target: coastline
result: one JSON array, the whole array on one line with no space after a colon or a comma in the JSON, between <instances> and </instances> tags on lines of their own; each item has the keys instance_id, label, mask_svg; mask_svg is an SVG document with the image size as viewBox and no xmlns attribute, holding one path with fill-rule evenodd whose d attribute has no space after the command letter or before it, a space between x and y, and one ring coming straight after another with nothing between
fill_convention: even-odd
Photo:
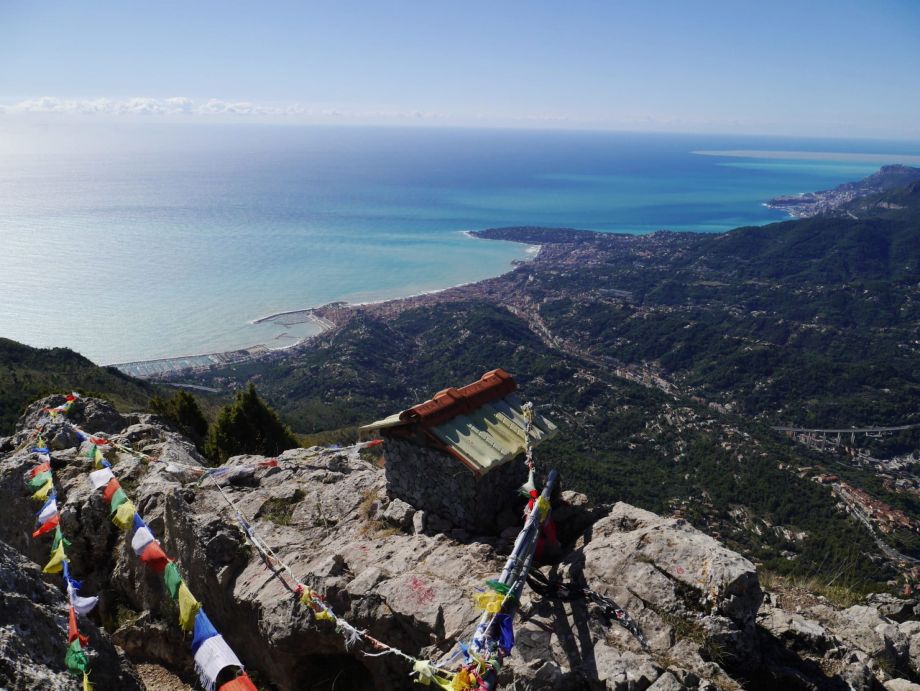
<instances>
[{"instance_id":1,"label":"coastline","mask_svg":"<svg viewBox=\"0 0 920 691\"><path fill-rule=\"evenodd\" d=\"M525 254L527 258L513 260L507 270L495 276L402 296L359 302L336 301L316 306L277 312L250 320L249 324L272 322L285 326L311 321L319 328L318 332L289 344L273 348L263 343L227 351L203 353L106 364L130 376L142 379L152 379L208 369L212 367L269 358L306 345L337 327L335 314L352 310L402 302L410 302L437 296L499 278L513 271L521 264L538 260L543 249L542 245L521 243L526 245ZM473 240L491 240L477 235L474 231L458 231ZM283 317L300 317L292 321L284 321Z\"/></svg>"},{"instance_id":2,"label":"coastline","mask_svg":"<svg viewBox=\"0 0 920 691\"><path fill-rule=\"evenodd\" d=\"M389 297L359 302L336 301L316 306L279 312L260 317L248 323L257 324L275 320L282 324L288 324L278 318L287 316L302 315L307 319L313 321L327 330L333 328L335 324L317 314L317 310L324 310L334 307L345 307L356 308L373 306L399 300L408 300L436 294L455 289L465 287L501 276L513 270L519 263L532 261L537 258L543 245L527 243L519 243L525 245L525 259L513 260L510 264L511 268L496 276L470 281L463 282L442 288L432 289L397 297ZM476 240L495 241L475 234L478 231L464 230L459 232L466 237ZM505 242L512 242L507 240L501 240Z\"/></svg>"}]
</instances>

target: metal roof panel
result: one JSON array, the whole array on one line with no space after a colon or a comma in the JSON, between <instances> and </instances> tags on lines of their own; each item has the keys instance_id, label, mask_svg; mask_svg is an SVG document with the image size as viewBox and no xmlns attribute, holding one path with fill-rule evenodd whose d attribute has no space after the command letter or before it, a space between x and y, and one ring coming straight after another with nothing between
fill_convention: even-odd
<instances>
[{"instance_id":1,"label":"metal roof panel","mask_svg":"<svg viewBox=\"0 0 920 691\"><path fill-rule=\"evenodd\" d=\"M383 430L400 426L420 426L479 473L484 474L524 453L527 448L524 437L527 424L521 400L513 392L516 386L510 377L500 369L486 374L476 385L439 392L432 401L361 427L365 431ZM557 433L557 427L534 410L530 434L530 446L534 447ZM507 392L502 398L487 399L499 392Z\"/></svg>"}]
</instances>

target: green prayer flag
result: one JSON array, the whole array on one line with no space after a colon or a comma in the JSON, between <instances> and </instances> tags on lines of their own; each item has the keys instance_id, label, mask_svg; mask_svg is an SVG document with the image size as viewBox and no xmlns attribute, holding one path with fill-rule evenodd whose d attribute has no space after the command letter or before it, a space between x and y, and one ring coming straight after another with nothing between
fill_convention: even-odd
<instances>
[{"instance_id":1,"label":"green prayer flag","mask_svg":"<svg viewBox=\"0 0 920 691\"><path fill-rule=\"evenodd\" d=\"M93 444L86 453L85 456L86 457L90 459L95 459L95 453L97 449L97 445Z\"/></svg>"},{"instance_id":2,"label":"green prayer flag","mask_svg":"<svg viewBox=\"0 0 920 691\"><path fill-rule=\"evenodd\" d=\"M82 674L86 672L88 667L88 660L86 654L82 649L79 638L77 636L68 648L65 658L65 664L70 671L76 674Z\"/></svg>"},{"instance_id":3,"label":"green prayer flag","mask_svg":"<svg viewBox=\"0 0 920 691\"><path fill-rule=\"evenodd\" d=\"M70 541L63 537L63 534L60 527L55 528L54 537L51 549L53 553L62 540L65 547L65 549L71 545Z\"/></svg>"},{"instance_id":4,"label":"green prayer flag","mask_svg":"<svg viewBox=\"0 0 920 691\"><path fill-rule=\"evenodd\" d=\"M491 589L496 592L503 595L507 595L511 589L509 585L498 582L500 581L490 579L486 581L486 585Z\"/></svg>"},{"instance_id":5,"label":"green prayer flag","mask_svg":"<svg viewBox=\"0 0 920 691\"><path fill-rule=\"evenodd\" d=\"M164 571L164 578L166 586L172 598L177 600L179 586L182 580L175 562L169 562Z\"/></svg>"},{"instance_id":6,"label":"green prayer flag","mask_svg":"<svg viewBox=\"0 0 920 691\"><path fill-rule=\"evenodd\" d=\"M52 478L51 471L45 471L40 473L28 481L28 485L34 490L40 489L46 482Z\"/></svg>"},{"instance_id":7,"label":"green prayer flag","mask_svg":"<svg viewBox=\"0 0 920 691\"><path fill-rule=\"evenodd\" d=\"M127 496L123 489L119 487L113 495L110 504L110 514L114 515L119 507L128 500Z\"/></svg>"}]
</instances>

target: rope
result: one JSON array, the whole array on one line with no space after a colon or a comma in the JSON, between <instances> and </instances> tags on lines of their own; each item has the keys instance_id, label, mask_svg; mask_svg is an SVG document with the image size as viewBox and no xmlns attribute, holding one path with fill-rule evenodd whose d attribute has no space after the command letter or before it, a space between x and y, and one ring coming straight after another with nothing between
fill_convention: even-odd
<instances>
[{"instance_id":1,"label":"rope","mask_svg":"<svg viewBox=\"0 0 920 691\"><path fill-rule=\"evenodd\" d=\"M233 509L240 524L250 542L269 564L275 564L283 570L294 583L294 588L284 582L285 587L297 595L305 593L309 594L309 601L314 611L318 610L327 618L335 622L337 627L342 630L347 647L354 644L358 638L362 638L375 648L383 651L376 654L362 653L368 656L377 656L391 654L398 656L413 664L420 663L447 679L452 678L452 673L439 667L433 662L416 658L367 634L334 613L310 587L300 582L289 565L282 560L256 533L250 522L242 511L224 490L217 478L207 473L207 469L186 464L174 463L174 465L198 471L205 471L205 478L210 479L228 506ZM379 441L362 442L346 447L322 449L309 455L310 458L344 454L353 455L362 449L377 445ZM121 445L111 440L105 440L115 448L147 460L152 459L149 455ZM90 435L69 421L63 421L86 439L90 439Z\"/></svg>"},{"instance_id":2,"label":"rope","mask_svg":"<svg viewBox=\"0 0 920 691\"><path fill-rule=\"evenodd\" d=\"M535 469L535 465L533 459L533 453L532 448L531 435L533 424L533 402L527 402L522 405L522 409L525 419L524 437L525 447L525 461L528 468L532 473Z\"/></svg>"},{"instance_id":3,"label":"rope","mask_svg":"<svg viewBox=\"0 0 920 691\"><path fill-rule=\"evenodd\" d=\"M367 657L396 656L412 664L412 674L421 683L427 685L433 682L444 687L448 684L457 689L492 690L503 658L510 653L510 646L506 651L495 638L496 624L500 616L513 618L517 601L527 579L540 526L549 511L548 499L537 497L533 482L535 471L531 438L533 422L533 404L527 402L523 407L525 422L524 436L525 460L529 474L529 494L535 499L518 539L527 534L527 549L523 557L515 553L509 556L502 578L502 585L508 588L503 594L496 612L485 611L469 646L460 643L460 651L467 661L454 673L429 660L417 658L377 639L335 614L318 593L298 579L293 570L258 534L249 519L227 493L219 480L219 475L199 466L177 463L170 464L204 474L199 482L209 479L229 508L233 511L249 542L269 565L289 577L293 587L282 577L283 585L296 595L299 601L313 610L316 620L331 620L345 641L346 650L362 641L379 652L360 651ZM308 454L308 458L345 454L355 458L361 449L381 442L373 441L355 444L348 447L326 448ZM103 442L118 450L151 462L152 456L107 439ZM99 441L69 421L62 421L78 433L82 440ZM68 399L68 404L57 409L46 409L54 419L57 412L67 412L73 399ZM556 471L551 471L548 484L555 483ZM456 652L447 662L456 658ZM512 583L503 583L506 578Z\"/></svg>"},{"instance_id":4,"label":"rope","mask_svg":"<svg viewBox=\"0 0 920 691\"><path fill-rule=\"evenodd\" d=\"M621 608L610 598L599 594L586 586L579 586L574 583L568 583L558 580L551 580L547 578L540 572L534 572L529 575L527 582L533 590L545 598L565 602L572 602L578 600L588 600L600 606L609 620L615 621L635 637L644 649L649 649L649 644L638 624L625 610Z\"/></svg>"},{"instance_id":5,"label":"rope","mask_svg":"<svg viewBox=\"0 0 920 691\"><path fill-rule=\"evenodd\" d=\"M433 672L442 675L447 681L453 677L453 673L446 670L429 660L419 659L404 652L371 636L364 630L359 629L335 613L312 588L299 581L291 567L282 559L259 537L250 521L239 507L226 493L217 478L208 475L209 480L218 490L221 496L235 514L248 539L255 549L275 563L288 574L295 584L294 588L287 587L298 595L302 603L311 607L314 611L318 610L336 624L345 639L346 649L355 644L362 639L381 652L377 653L360 652L367 657L378 657L390 654L397 656L412 664L414 669L419 665L424 665Z\"/></svg>"}]
</instances>

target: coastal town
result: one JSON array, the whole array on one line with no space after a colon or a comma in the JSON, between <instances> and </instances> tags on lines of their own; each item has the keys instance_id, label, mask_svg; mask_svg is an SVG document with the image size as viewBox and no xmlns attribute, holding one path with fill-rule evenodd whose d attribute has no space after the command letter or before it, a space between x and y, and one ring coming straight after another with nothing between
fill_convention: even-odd
<instances>
[{"instance_id":1,"label":"coastal town","mask_svg":"<svg viewBox=\"0 0 920 691\"><path fill-rule=\"evenodd\" d=\"M823 214L843 214L856 219L856 214L846 207L855 200L905 185L920 179L920 168L901 165L891 165L883 167L876 173L860 181L843 184L829 190L791 195L776 196L765 203L767 207L784 211L794 218L806 218Z\"/></svg>"}]
</instances>

